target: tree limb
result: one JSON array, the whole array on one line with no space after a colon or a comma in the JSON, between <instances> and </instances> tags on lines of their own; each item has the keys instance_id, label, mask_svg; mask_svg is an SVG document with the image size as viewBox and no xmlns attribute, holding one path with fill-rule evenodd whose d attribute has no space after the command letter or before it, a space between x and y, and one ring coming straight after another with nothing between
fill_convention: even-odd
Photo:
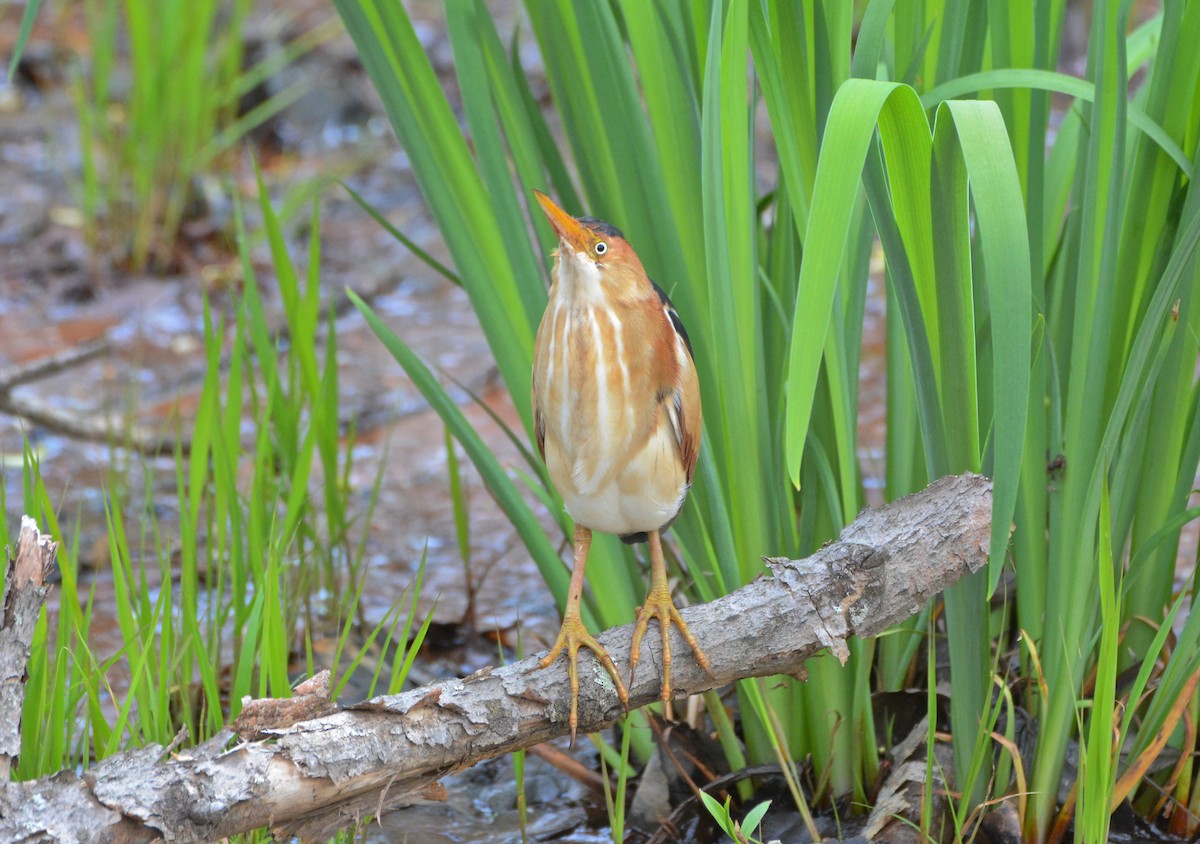
<instances>
[{"instance_id":1,"label":"tree limb","mask_svg":"<svg viewBox=\"0 0 1200 844\"><path fill-rule=\"evenodd\" d=\"M0 793L0 839L92 840L96 838L210 840L267 825L284 837L323 838L361 818L442 794L439 778L485 759L567 734L568 694L565 660L541 671L532 659L376 699L315 718L305 714L329 708L318 690L280 710L274 702L251 706L240 723L241 741L230 730L165 762L161 745L120 753L93 766L80 777L69 771L48 779L4 786ZM837 540L803 561L767 560L773 572L716 601L681 611L712 662L713 678L698 667L674 631L672 682L679 694L694 694L747 677L803 673L803 661L826 647L844 661L848 636L872 636L919 610L930 597L986 563L990 534L992 483L974 474L942 479L924 491L860 515ZM589 655L581 658L579 720L583 732L608 727L623 712L606 673ZM647 637L641 671L629 689L631 709L658 700L660 653L656 636ZM619 665L628 665L631 625L598 637Z\"/></svg>"}]
</instances>

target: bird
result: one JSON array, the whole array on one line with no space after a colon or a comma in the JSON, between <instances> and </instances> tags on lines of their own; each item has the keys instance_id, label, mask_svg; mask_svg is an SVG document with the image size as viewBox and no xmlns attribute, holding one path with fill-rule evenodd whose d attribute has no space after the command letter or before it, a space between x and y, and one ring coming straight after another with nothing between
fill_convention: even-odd
<instances>
[{"instance_id":1,"label":"bird","mask_svg":"<svg viewBox=\"0 0 1200 844\"><path fill-rule=\"evenodd\" d=\"M629 682L632 686L644 636L652 619L659 620L663 654L662 700L671 699L669 630L674 623L703 669L712 676L709 660L671 599L661 536L680 514L693 479L702 437L701 397L690 339L667 293L649 278L636 252L617 227L590 216L573 217L542 192L533 191L557 238L548 303L536 335L531 394L536 444L574 525L572 574L561 626L553 646L537 666L546 669L566 651L571 693L569 727L573 743L578 725L578 650L590 649L613 679L621 705L628 709L628 692L611 657L586 628L580 615L585 571L593 531L615 534L628 544L648 542L652 578L646 600L638 610L632 641Z\"/></svg>"}]
</instances>

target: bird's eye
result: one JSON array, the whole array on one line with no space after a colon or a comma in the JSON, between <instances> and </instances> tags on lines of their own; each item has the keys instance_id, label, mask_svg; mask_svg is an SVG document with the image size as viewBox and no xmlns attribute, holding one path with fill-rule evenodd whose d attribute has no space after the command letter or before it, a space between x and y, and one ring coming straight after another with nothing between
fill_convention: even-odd
<instances>
[{"instance_id":1,"label":"bird's eye","mask_svg":"<svg viewBox=\"0 0 1200 844\"><path fill-rule=\"evenodd\" d=\"M597 255L604 255L608 250L608 245L603 241L595 243L594 250Z\"/></svg>"}]
</instances>

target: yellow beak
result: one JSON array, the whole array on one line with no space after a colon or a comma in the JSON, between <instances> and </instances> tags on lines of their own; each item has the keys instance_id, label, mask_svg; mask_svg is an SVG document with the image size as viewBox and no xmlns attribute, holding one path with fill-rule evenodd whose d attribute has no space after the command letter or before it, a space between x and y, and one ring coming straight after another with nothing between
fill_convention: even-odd
<instances>
[{"instance_id":1,"label":"yellow beak","mask_svg":"<svg viewBox=\"0 0 1200 844\"><path fill-rule=\"evenodd\" d=\"M550 223L559 238L577 252L582 252L587 250L591 236L588 230L573 217L558 206L546 195L540 191L534 190L535 195Z\"/></svg>"}]
</instances>

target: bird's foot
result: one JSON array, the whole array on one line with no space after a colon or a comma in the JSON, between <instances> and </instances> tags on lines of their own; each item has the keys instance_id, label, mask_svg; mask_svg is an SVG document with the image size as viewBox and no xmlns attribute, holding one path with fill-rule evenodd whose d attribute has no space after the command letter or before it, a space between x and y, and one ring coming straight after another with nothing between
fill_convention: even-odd
<instances>
[{"instance_id":1,"label":"bird's foot","mask_svg":"<svg viewBox=\"0 0 1200 844\"><path fill-rule=\"evenodd\" d=\"M695 637L672 601L669 590L665 583L652 585L644 605L639 609L632 640L630 664L630 686L633 686L636 668L640 659L641 643L651 619L658 618L660 628L663 657L663 675L660 698L667 703L671 697L671 685L670 668L672 660L669 635L670 625L674 623L693 652L698 664L712 677L711 665Z\"/></svg>"},{"instance_id":2,"label":"bird's foot","mask_svg":"<svg viewBox=\"0 0 1200 844\"><path fill-rule=\"evenodd\" d=\"M628 692L612 659L602 645L587 630L580 618L568 615L564 620L554 644L547 655L538 664L538 669L543 669L551 665L565 650L567 654L571 694L569 720L571 742L572 746L576 736L578 720L578 699L579 687L577 666L579 649L583 647L591 650L613 680L618 697L623 707L628 708Z\"/></svg>"}]
</instances>

